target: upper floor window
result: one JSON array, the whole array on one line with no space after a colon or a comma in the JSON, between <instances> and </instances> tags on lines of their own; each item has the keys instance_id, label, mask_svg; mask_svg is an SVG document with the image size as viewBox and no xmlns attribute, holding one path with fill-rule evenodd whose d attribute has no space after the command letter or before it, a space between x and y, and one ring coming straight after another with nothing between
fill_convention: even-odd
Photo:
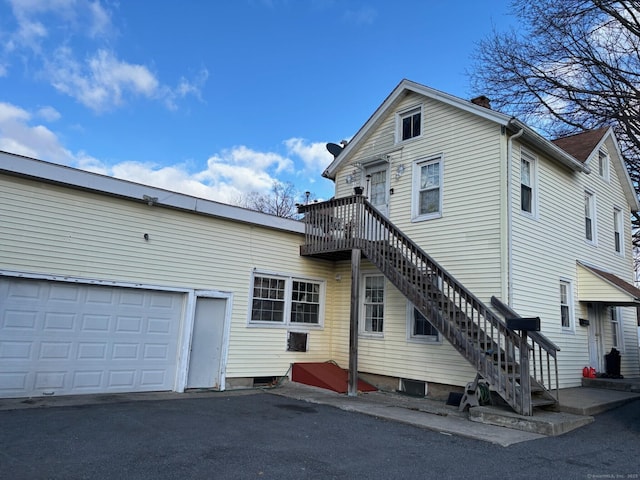
<instances>
[{"instance_id":1,"label":"upper floor window","mask_svg":"<svg viewBox=\"0 0 640 480\"><path fill-rule=\"evenodd\" d=\"M413 304L409 303L408 306L408 317L407 326L410 340L429 342L439 342L439 334L437 330L418 310Z\"/></svg>"},{"instance_id":2,"label":"upper floor window","mask_svg":"<svg viewBox=\"0 0 640 480\"><path fill-rule=\"evenodd\" d=\"M560 305L561 321L561 325L563 329L571 329L573 324L572 317L572 301L571 284L566 281L560 281Z\"/></svg>"},{"instance_id":3,"label":"upper floor window","mask_svg":"<svg viewBox=\"0 0 640 480\"><path fill-rule=\"evenodd\" d=\"M364 284L362 304L363 304L363 317L362 327L363 333L380 334L383 332L384 315L384 293L385 280L383 275L372 274L364 276Z\"/></svg>"},{"instance_id":4,"label":"upper floor window","mask_svg":"<svg viewBox=\"0 0 640 480\"><path fill-rule=\"evenodd\" d=\"M422 108L418 107L399 113L397 121L398 123L398 137L399 141L403 141L420 136L421 135L422 119Z\"/></svg>"},{"instance_id":5,"label":"upper floor window","mask_svg":"<svg viewBox=\"0 0 640 480\"><path fill-rule=\"evenodd\" d=\"M592 243L596 243L596 236L595 213L595 196L591 192L585 191L584 199L585 217L585 236L586 240Z\"/></svg>"},{"instance_id":6,"label":"upper floor window","mask_svg":"<svg viewBox=\"0 0 640 480\"><path fill-rule=\"evenodd\" d=\"M535 157L523 149L521 152L521 169L520 173L521 179L521 211L534 215L535 213L535 209L536 193L535 188L536 174L535 170L536 168Z\"/></svg>"},{"instance_id":7,"label":"upper floor window","mask_svg":"<svg viewBox=\"0 0 640 480\"><path fill-rule=\"evenodd\" d=\"M614 243L615 253L623 254L624 250L623 239L623 231L622 212L619 208L614 208L613 216L614 228Z\"/></svg>"},{"instance_id":8,"label":"upper floor window","mask_svg":"<svg viewBox=\"0 0 640 480\"><path fill-rule=\"evenodd\" d=\"M422 220L441 216L442 208L442 159L439 155L438 157L414 163L414 170L413 174L414 184L412 216L413 220Z\"/></svg>"},{"instance_id":9,"label":"upper floor window","mask_svg":"<svg viewBox=\"0 0 640 480\"><path fill-rule=\"evenodd\" d=\"M255 273L253 277L250 324L277 325L312 325L317 326L321 324L324 298L324 285L322 281L303 279L287 276Z\"/></svg>"},{"instance_id":10,"label":"upper floor window","mask_svg":"<svg viewBox=\"0 0 640 480\"><path fill-rule=\"evenodd\" d=\"M609 178L609 156L606 150L602 149L598 151L598 172L600 177L606 180L610 179Z\"/></svg>"}]
</instances>

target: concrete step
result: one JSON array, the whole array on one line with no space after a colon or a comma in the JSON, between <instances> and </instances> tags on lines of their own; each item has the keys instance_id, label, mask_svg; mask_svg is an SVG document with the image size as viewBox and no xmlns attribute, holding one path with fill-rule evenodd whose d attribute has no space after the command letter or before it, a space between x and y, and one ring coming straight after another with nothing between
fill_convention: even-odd
<instances>
[{"instance_id":1,"label":"concrete step","mask_svg":"<svg viewBox=\"0 0 640 480\"><path fill-rule=\"evenodd\" d=\"M640 378L617 379L611 378L601 378L582 378L582 386L589 388L598 388L628 392L640 393Z\"/></svg>"},{"instance_id":2,"label":"concrete step","mask_svg":"<svg viewBox=\"0 0 640 480\"><path fill-rule=\"evenodd\" d=\"M541 410L534 410L533 416L524 416L517 414L511 410L506 408L491 406L478 406L469 409L469 419L475 422L515 429L527 432L550 436L555 436L560 435L593 422L594 420L592 416L578 415L562 412L556 412Z\"/></svg>"}]
</instances>

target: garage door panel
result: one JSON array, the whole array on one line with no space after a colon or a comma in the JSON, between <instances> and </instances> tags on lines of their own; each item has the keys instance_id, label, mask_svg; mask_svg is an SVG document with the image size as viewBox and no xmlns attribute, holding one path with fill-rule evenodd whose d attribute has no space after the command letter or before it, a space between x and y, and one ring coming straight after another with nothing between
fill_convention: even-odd
<instances>
[{"instance_id":1,"label":"garage door panel","mask_svg":"<svg viewBox=\"0 0 640 480\"><path fill-rule=\"evenodd\" d=\"M165 390L173 389L176 369L179 332L183 313L184 294L82 284L67 284L37 280L0 278L0 396L9 397L90 393Z\"/></svg>"}]
</instances>

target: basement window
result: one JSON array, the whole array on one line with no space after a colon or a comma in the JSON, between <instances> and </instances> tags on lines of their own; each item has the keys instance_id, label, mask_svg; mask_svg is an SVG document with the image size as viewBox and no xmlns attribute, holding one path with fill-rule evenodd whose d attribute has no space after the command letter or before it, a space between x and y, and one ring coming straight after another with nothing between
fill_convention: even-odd
<instances>
[{"instance_id":1,"label":"basement window","mask_svg":"<svg viewBox=\"0 0 640 480\"><path fill-rule=\"evenodd\" d=\"M427 394L427 385L425 381L419 381L407 379L400 379L400 391L408 395L418 397L425 397Z\"/></svg>"},{"instance_id":2,"label":"basement window","mask_svg":"<svg viewBox=\"0 0 640 480\"><path fill-rule=\"evenodd\" d=\"M308 344L307 342L308 338L308 334L305 332L292 332L288 332L287 347L287 351L296 352L306 352L308 349Z\"/></svg>"}]
</instances>

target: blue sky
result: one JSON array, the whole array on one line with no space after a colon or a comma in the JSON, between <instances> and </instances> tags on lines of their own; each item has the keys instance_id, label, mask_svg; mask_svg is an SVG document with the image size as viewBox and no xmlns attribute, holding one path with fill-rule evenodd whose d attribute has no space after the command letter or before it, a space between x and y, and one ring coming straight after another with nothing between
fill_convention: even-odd
<instances>
[{"instance_id":1,"label":"blue sky","mask_svg":"<svg viewBox=\"0 0 640 480\"><path fill-rule=\"evenodd\" d=\"M274 180L291 181L301 193L308 189L318 199L331 198L334 186L320 174L332 159L324 144L351 138L403 77L467 99L483 92L471 92L467 75L476 43L495 29L502 30L516 22L508 13L508 0L463 0L453 3L437 0L170 0L0 0L0 150L15 153L233 204L243 193L268 191Z\"/></svg>"}]
</instances>

